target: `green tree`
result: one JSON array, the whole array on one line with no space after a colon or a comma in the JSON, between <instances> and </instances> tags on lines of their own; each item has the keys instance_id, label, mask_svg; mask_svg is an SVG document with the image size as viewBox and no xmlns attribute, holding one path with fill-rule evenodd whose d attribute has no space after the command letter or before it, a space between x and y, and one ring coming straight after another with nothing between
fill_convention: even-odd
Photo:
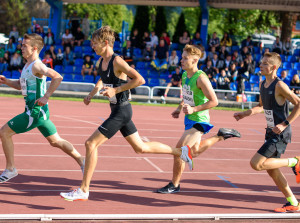
<instances>
[{"instance_id":1,"label":"green tree","mask_svg":"<svg viewBox=\"0 0 300 223\"><path fill-rule=\"evenodd\" d=\"M137 6L137 8L136 13L133 25L131 30L137 29L139 33L140 34L138 34L140 38L142 37L144 32L149 30L149 22L150 24L149 11L148 6Z\"/></svg>"},{"instance_id":2,"label":"green tree","mask_svg":"<svg viewBox=\"0 0 300 223\"><path fill-rule=\"evenodd\" d=\"M187 31L192 35L194 35L196 31L200 29L199 27L198 29L199 23L199 17L201 14L201 8L199 7L186 7L188 8L184 8L183 11L185 18L185 22ZM200 21L201 23L201 20Z\"/></svg>"},{"instance_id":3,"label":"green tree","mask_svg":"<svg viewBox=\"0 0 300 223\"><path fill-rule=\"evenodd\" d=\"M155 30L157 36L160 37L163 32L167 31L167 22L165 12L165 7L157 7L156 21Z\"/></svg>"},{"instance_id":4,"label":"green tree","mask_svg":"<svg viewBox=\"0 0 300 223\"><path fill-rule=\"evenodd\" d=\"M11 30L13 25L16 25L18 32L19 30L19 35L22 36L27 30L30 26L30 19L26 9L24 5L25 1L26 0L9 0L7 1L0 1L0 14L2 21L0 24L0 32L8 35Z\"/></svg>"},{"instance_id":5,"label":"green tree","mask_svg":"<svg viewBox=\"0 0 300 223\"><path fill-rule=\"evenodd\" d=\"M185 22L185 16L183 12L182 12L177 23L174 35L173 36L173 42L178 43L179 41L179 37L182 36L183 32L187 30Z\"/></svg>"}]
</instances>

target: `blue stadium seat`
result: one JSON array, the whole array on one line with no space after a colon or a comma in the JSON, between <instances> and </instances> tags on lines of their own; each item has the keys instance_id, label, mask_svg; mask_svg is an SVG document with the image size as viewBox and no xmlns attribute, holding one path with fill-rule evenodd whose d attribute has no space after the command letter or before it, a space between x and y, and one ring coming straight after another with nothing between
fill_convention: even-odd
<instances>
[{"instance_id":1,"label":"blue stadium seat","mask_svg":"<svg viewBox=\"0 0 300 223\"><path fill-rule=\"evenodd\" d=\"M259 89L259 84L254 84L253 87L253 91L257 91L258 93Z\"/></svg>"},{"instance_id":2,"label":"blue stadium seat","mask_svg":"<svg viewBox=\"0 0 300 223\"><path fill-rule=\"evenodd\" d=\"M293 63L297 62L297 59L295 55L289 55L287 59L287 62Z\"/></svg>"},{"instance_id":3,"label":"blue stadium seat","mask_svg":"<svg viewBox=\"0 0 300 223\"><path fill-rule=\"evenodd\" d=\"M73 80L73 76L70 74L65 74L63 78L63 81L68 82L72 82Z\"/></svg>"},{"instance_id":4,"label":"blue stadium seat","mask_svg":"<svg viewBox=\"0 0 300 223\"><path fill-rule=\"evenodd\" d=\"M250 82L246 81L244 82L245 86L245 91L251 91L251 86Z\"/></svg>"},{"instance_id":5,"label":"blue stadium seat","mask_svg":"<svg viewBox=\"0 0 300 223\"><path fill-rule=\"evenodd\" d=\"M238 51L239 53L240 48L239 50L239 46L235 45L231 47L231 51L233 54L234 51Z\"/></svg>"},{"instance_id":6,"label":"blue stadium seat","mask_svg":"<svg viewBox=\"0 0 300 223\"><path fill-rule=\"evenodd\" d=\"M159 77L159 73L155 70L151 70L149 76L149 78L158 78Z\"/></svg>"},{"instance_id":7,"label":"blue stadium seat","mask_svg":"<svg viewBox=\"0 0 300 223\"><path fill-rule=\"evenodd\" d=\"M231 84L230 82L230 89L233 90L237 90L237 86L236 83L232 82Z\"/></svg>"},{"instance_id":8,"label":"blue stadium seat","mask_svg":"<svg viewBox=\"0 0 300 223\"><path fill-rule=\"evenodd\" d=\"M300 55L300 49L295 49L293 55L296 55L294 56L299 57Z\"/></svg>"},{"instance_id":9,"label":"blue stadium seat","mask_svg":"<svg viewBox=\"0 0 300 223\"><path fill-rule=\"evenodd\" d=\"M160 82L158 78L151 78L149 84L150 87L159 86L160 86Z\"/></svg>"},{"instance_id":10,"label":"blue stadium seat","mask_svg":"<svg viewBox=\"0 0 300 223\"><path fill-rule=\"evenodd\" d=\"M60 49L61 49L63 53L64 50L62 45L55 45L55 52L57 53L59 48Z\"/></svg>"},{"instance_id":11,"label":"blue stadium seat","mask_svg":"<svg viewBox=\"0 0 300 223\"><path fill-rule=\"evenodd\" d=\"M281 68L278 68L277 72L277 76L281 76L281 71L282 73L283 68L279 67Z\"/></svg>"},{"instance_id":12,"label":"blue stadium seat","mask_svg":"<svg viewBox=\"0 0 300 223\"><path fill-rule=\"evenodd\" d=\"M211 82L213 89L216 89L217 87L217 86L216 82ZM233 82L233 84L234 84L234 83Z\"/></svg>"},{"instance_id":13,"label":"blue stadium seat","mask_svg":"<svg viewBox=\"0 0 300 223\"><path fill-rule=\"evenodd\" d=\"M61 65L56 65L54 68L54 70L58 72L58 73L62 73L63 71L63 66Z\"/></svg>"},{"instance_id":14,"label":"blue stadium seat","mask_svg":"<svg viewBox=\"0 0 300 223\"><path fill-rule=\"evenodd\" d=\"M142 57L141 49L137 48L134 48L133 53L133 55L137 57L138 58Z\"/></svg>"},{"instance_id":15,"label":"blue stadium seat","mask_svg":"<svg viewBox=\"0 0 300 223\"><path fill-rule=\"evenodd\" d=\"M299 70L300 70L300 62L296 62L294 65L294 69Z\"/></svg>"},{"instance_id":16,"label":"blue stadium seat","mask_svg":"<svg viewBox=\"0 0 300 223\"><path fill-rule=\"evenodd\" d=\"M172 43L170 47L170 50L178 50L178 43Z\"/></svg>"},{"instance_id":17,"label":"blue stadium seat","mask_svg":"<svg viewBox=\"0 0 300 223\"><path fill-rule=\"evenodd\" d=\"M65 74L72 74L73 72L73 66L72 65L68 65L64 67L63 72Z\"/></svg>"},{"instance_id":18,"label":"blue stadium seat","mask_svg":"<svg viewBox=\"0 0 300 223\"><path fill-rule=\"evenodd\" d=\"M281 54L280 56L283 64L284 61L285 63L285 55Z\"/></svg>"},{"instance_id":19,"label":"blue stadium seat","mask_svg":"<svg viewBox=\"0 0 300 223\"><path fill-rule=\"evenodd\" d=\"M138 61L136 64L136 69L145 69L146 67L146 63L142 61Z\"/></svg>"},{"instance_id":20,"label":"blue stadium seat","mask_svg":"<svg viewBox=\"0 0 300 223\"><path fill-rule=\"evenodd\" d=\"M285 70L289 70L292 69L291 63L289 62L283 62L283 67L281 67Z\"/></svg>"},{"instance_id":21,"label":"blue stadium seat","mask_svg":"<svg viewBox=\"0 0 300 223\"><path fill-rule=\"evenodd\" d=\"M94 83L97 83L98 81L101 77L100 76L96 76L95 79Z\"/></svg>"},{"instance_id":22,"label":"blue stadium seat","mask_svg":"<svg viewBox=\"0 0 300 223\"><path fill-rule=\"evenodd\" d=\"M260 47L256 46L253 47L254 53L255 54L260 54Z\"/></svg>"},{"instance_id":23,"label":"blue stadium seat","mask_svg":"<svg viewBox=\"0 0 300 223\"><path fill-rule=\"evenodd\" d=\"M4 76L7 78L11 78L12 75L10 71L6 70L7 71L3 71L2 74Z\"/></svg>"},{"instance_id":24,"label":"blue stadium seat","mask_svg":"<svg viewBox=\"0 0 300 223\"><path fill-rule=\"evenodd\" d=\"M86 46L90 46L90 40L84 40L83 44L81 45Z\"/></svg>"},{"instance_id":25,"label":"blue stadium seat","mask_svg":"<svg viewBox=\"0 0 300 223\"><path fill-rule=\"evenodd\" d=\"M86 75L84 78L84 82L87 83L94 83L94 76L92 75Z\"/></svg>"},{"instance_id":26,"label":"blue stadium seat","mask_svg":"<svg viewBox=\"0 0 300 223\"><path fill-rule=\"evenodd\" d=\"M75 46L74 49L74 53L76 58L81 58L82 56L82 47L80 46Z\"/></svg>"},{"instance_id":27,"label":"blue stadium seat","mask_svg":"<svg viewBox=\"0 0 300 223\"><path fill-rule=\"evenodd\" d=\"M260 54L255 54L255 59L256 63L259 63L261 59L262 55Z\"/></svg>"},{"instance_id":28,"label":"blue stadium seat","mask_svg":"<svg viewBox=\"0 0 300 223\"><path fill-rule=\"evenodd\" d=\"M259 82L259 76L257 75L251 75L250 77L250 81L249 79L250 84L258 84Z\"/></svg>"},{"instance_id":29,"label":"blue stadium seat","mask_svg":"<svg viewBox=\"0 0 300 223\"><path fill-rule=\"evenodd\" d=\"M254 73L254 74L258 74L256 73L260 72L260 68L258 67L256 67Z\"/></svg>"},{"instance_id":30,"label":"blue stadium seat","mask_svg":"<svg viewBox=\"0 0 300 223\"><path fill-rule=\"evenodd\" d=\"M49 81L53 80L49 77L47 77L46 80L46 82Z\"/></svg>"},{"instance_id":31,"label":"blue stadium seat","mask_svg":"<svg viewBox=\"0 0 300 223\"><path fill-rule=\"evenodd\" d=\"M83 82L83 76L81 75L75 75L74 78L74 80L72 81L77 82Z\"/></svg>"},{"instance_id":32,"label":"blue stadium seat","mask_svg":"<svg viewBox=\"0 0 300 223\"><path fill-rule=\"evenodd\" d=\"M289 71L288 77L289 75L289 77L293 77L294 75L298 73L296 69L292 69L290 70Z\"/></svg>"},{"instance_id":33,"label":"blue stadium seat","mask_svg":"<svg viewBox=\"0 0 300 223\"><path fill-rule=\"evenodd\" d=\"M93 51L91 47L90 46L86 46L84 47L83 48L83 54L87 55L86 54L92 55L93 53Z\"/></svg>"},{"instance_id":34,"label":"blue stadium seat","mask_svg":"<svg viewBox=\"0 0 300 223\"><path fill-rule=\"evenodd\" d=\"M84 60L80 58L76 58L78 59L75 59L74 65L77 66L82 66L84 61Z\"/></svg>"},{"instance_id":35,"label":"blue stadium seat","mask_svg":"<svg viewBox=\"0 0 300 223\"><path fill-rule=\"evenodd\" d=\"M19 71L15 70L14 71L13 69L11 78L14 79L19 79L21 75L21 73Z\"/></svg>"},{"instance_id":36,"label":"blue stadium seat","mask_svg":"<svg viewBox=\"0 0 300 223\"><path fill-rule=\"evenodd\" d=\"M81 72L82 66L75 66L74 72L72 73L77 74L81 74Z\"/></svg>"}]
</instances>

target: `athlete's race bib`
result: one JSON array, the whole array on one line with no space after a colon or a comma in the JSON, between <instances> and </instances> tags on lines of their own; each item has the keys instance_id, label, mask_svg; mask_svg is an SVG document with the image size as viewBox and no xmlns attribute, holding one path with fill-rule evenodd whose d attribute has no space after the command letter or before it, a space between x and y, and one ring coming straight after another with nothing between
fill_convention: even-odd
<instances>
[{"instance_id":1,"label":"athlete's race bib","mask_svg":"<svg viewBox=\"0 0 300 223\"><path fill-rule=\"evenodd\" d=\"M20 78L20 82L22 93L23 96L27 96L27 88L26 79L24 78Z\"/></svg>"},{"instance_id":2,"label":"athlete's race bib","mask_svg":"<svg viewBox=\"0 0 300 223\"><path fill-rule=\"evenodd\" d=\"M190 86L188 85L184 85L183 88L183 97L184 103L189 105L193 107L194 106L195 106L194 98L193 95L193 91L190 90Z\"/></svg>"},{"instance_id":3,"label":"athlete's race bib","mask_svg":"<svg viewBox=\"0 0 300 223\"><path fill-rule=\"evenodd\" d=\"M266 118L267 123L267 127L269 128L273 128L275 126L274 121L273 112L272 110L268 110L264 109L264 113Z\"/></svg>"},{"instance_id":4,"label":"athlete's race bib","mask_svg":"<svg viewBox=\"0 0 300 223\"><path fill-rule=\"evenodd\" d=\"M117 103L117 99L116 96L112 96L114 97L109 98L110 103L115 104ZM103 82L103 86L106 87L108 87L113 88L113 84L104 84Z\"/></svg>"}]
</instances>

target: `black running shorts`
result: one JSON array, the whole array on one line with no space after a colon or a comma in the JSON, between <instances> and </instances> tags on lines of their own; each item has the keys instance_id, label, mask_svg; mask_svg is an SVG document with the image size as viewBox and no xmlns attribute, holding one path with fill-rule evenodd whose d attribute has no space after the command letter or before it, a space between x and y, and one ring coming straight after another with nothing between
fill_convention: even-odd
<instances>
[{"instance_id":1,"label":"black running shorts","mask_svg":"<svg viewBox=\"0 0 300 223\"><path fill-rule=\"evenodd\" d=\"M134 124L131 119L132 117L132 109L131 104L127 101L128 102L124 102L121 104L110 104L111 109L111 113L108 119L103 122L103 123L98 129L103 135L109 139L113 136L120 130L120 131L124 137L126 137L136 132L137 132L137 130Z\"/></svg>"},{"instance_id":2,"label":"black running shorts","mask_svg":"<svg viewBox=\"0 0 300 223\"><path fill-rule=\"evenodd\" d=\"M287 146L287 143L283 141L282 136L283 135L278 135L273 132L269 133L268 132L265 136L265 142L262 146L257 152L263 156L269 158L280 158L281 154L284 154L285 151Z\"/></svg>"}]
</instances>

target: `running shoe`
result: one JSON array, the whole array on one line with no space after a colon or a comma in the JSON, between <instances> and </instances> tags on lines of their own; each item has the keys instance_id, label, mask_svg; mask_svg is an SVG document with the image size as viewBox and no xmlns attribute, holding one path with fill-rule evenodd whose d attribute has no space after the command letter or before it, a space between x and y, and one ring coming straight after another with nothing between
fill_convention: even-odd
<instances>
[{"instance_id":1,"label":"running shoe","mask_svg":"<svg viewBox=\"0 0 300 223\"><path fill-rule=\"evenodd\" d=\"M294 157L298 160L296 165L293 167L292 168L293 171L296 176L296 181L299 185L300 181L300 156L299 156Z\"/></svg>"},{"instance_id":2,"label":"running shoe","mask_svg":"<svg viewBox=\"0 0 300 223\"><path fill-rule=\"evenodd\" d=\"M299 204L296 206L291 205L289 201L288 203L287 203L280 208L276 208L274 211L279 213L292 212L296 212L300 210L300 208Z\"/></svg>"},{"instance_id":3,"label":"running shoe","mask_svg":"<svg viewBox=\"0 0 300 223\"><path fill-rule=\"evenodd\" d=\"M76 189L70 192L65 193L61 192L60 195L63 198L68 201L87 201L89 196L89 192L84 192L79 188L77 189Z\"/></svg>"},{"instance_id":4,"label":"running shoe","mask_svg":"<svg viewBox=\"0 0 300 223\"><path fill-rule=\"evenodd\" d=\"M218 136L222 136L224 139L225 140L229 138L236 137L240 138L241 136L241 135L238 131L234 129L224 128L220 128L217 134Z\"/></svg>"},{"instance_id":5,"label":"running shoe","mask_svg":"<svg viewBox=\"0 0 300 223\"><path fill-rule=\"evenodd\" d=\"M181 147L182 151L181 158L182 160L188 163L190 170L193 170L193 161L191 153L191 150L189 146L185 146Z\"/></svg>"},{"instance_id":6,"label":"running shoe","mask_svg":"<svg viewBox=\"0 0 300 223\"><path fill-rule=\"evenodd\" d=\"M11 179L17 176L18 174L17 170L14 167L12 171L11 171L7 169L4 170L0 176L0 183L2 183L6 182Z\"/></svg>"},{"instance_id":7,"label":"running shoe","mask_svg":"<svg viewBox=\"0 0 300 223\"><path fill-rule=\"evenodd\" d=\"M169 194L176 193L180 192L180 186L179 184L176 188L172 182L169 183L169 184L164 187L161 188L156 191L158 193Z\"/></svg>"}]
</instances>

